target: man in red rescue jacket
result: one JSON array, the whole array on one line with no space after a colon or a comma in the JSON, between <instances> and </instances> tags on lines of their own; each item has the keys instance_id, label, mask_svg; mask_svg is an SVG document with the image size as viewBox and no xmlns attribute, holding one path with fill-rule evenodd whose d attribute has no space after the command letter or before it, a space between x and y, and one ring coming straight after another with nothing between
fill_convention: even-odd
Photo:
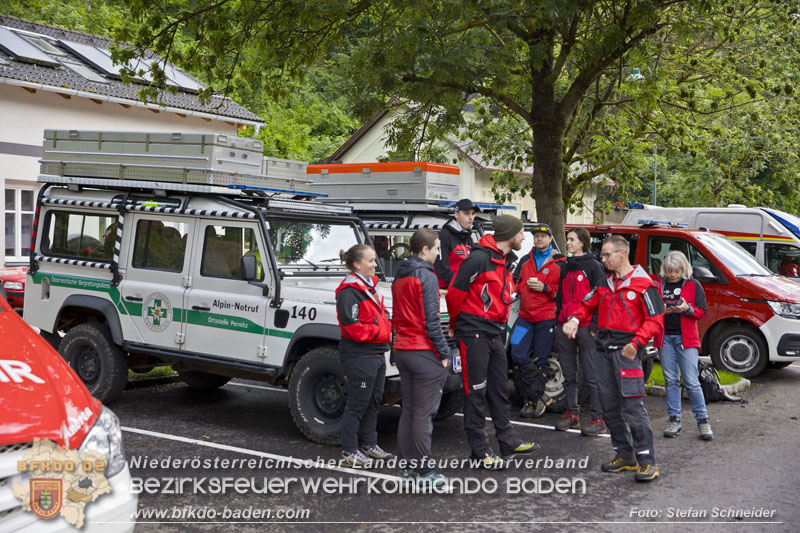
<instances>
[{"instance_id":1,"label":"man in red rescue jacket","mask_svg":"<svg viewBox=\"0 0 800 533\"><path fill-rule=\"evenodd\" d=\"M465 390L464 423L472 458L480 460L480 465L485 468L503 468L504 461L494 454L489 444L485 428L485 411L487 404L494 424L501 454L505 457L532 452L540 447L535 443L518 441L510 422L507 383L508 368L504 344L504 334L509 312L509 305L514 299L514 286L509 255L512 250L519 250L523 239L522 222L513 216L499 215L493 221L494 235L484 235L460 267L446 296L451 326L458 341Z\"/></svg>"},{"instance_id":2,"label":"man in red rescue jacket","mask_svg":"<svg viewBox=\"0 0 800 533\"><path fill-rule=\"evenodd\" d=\"M597 382L606 425L611 435L612 444L616 452L615 458L601 465L603 472L618 472L637 469L635 476L636 481L652 481L659 476L653 445L653 435L647 412L642 402L645 392L644 378L639 355L650 339L662 335L664 305L655 283L640 266L632 266L628 260L629 246L624 237L612 236L604 241L601 255L603 264L613 273L607 278L607 283L592 290L575 312L562 326L567 337L574 338L580 322L589 318L593 312L598 312L598 330L595 338L597 347L596 362Z\"/></svg>"},{"instance_id":3,"label":"man in red rescue jacket","mask_svg":"<svg viewBox=\"0 0 800 533\"><path fill-rule=\"evenodd\" d=\"M440 247L440 253L434 264L434 270L438 280L440 289L447 289L461 264L468 256L473 245L471 230L476 212L480 212L480 208L474 205L470 199L461 199L456 204L453 218L439 231Z\"/></svg>"},{"instance_id":4,"label":"man in red rescue jacket","mask_svg":"<svg viewBox=\"0 0 800 533\"><path fill-rule=\"evenodd\" d=\"M510 340L511 354L514 365L514 379L520 381L524 392L523 405L520 416L527 418L534 418L543 415L546 406L553 401L544 394L548 375L549 356L553 343L557 312L557 297L563 268L566 263L564 257L552 248L552 231L548 225L540 224L532 229L534 240L534 248L520 260L515 276L517 283L517 291L521 296L519 315L514 325Z\"/></svg>"}]
</instances>

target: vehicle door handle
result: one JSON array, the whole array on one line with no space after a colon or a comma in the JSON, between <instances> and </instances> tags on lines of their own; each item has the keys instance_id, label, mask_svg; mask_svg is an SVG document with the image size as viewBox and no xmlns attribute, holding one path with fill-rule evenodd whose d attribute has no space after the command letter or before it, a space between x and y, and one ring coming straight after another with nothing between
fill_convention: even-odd
<instances>
[{"instance_id":1,"label":"vehicle door handle","mask_svg":"<svg viewBox=\"0 0 800 533\"><path fill-rule=\"evenodd\" d=\"M202 311L210 311L210 307L204 306L195 305L191 307L193 310Z\"/></svg>"},{"instance_id":2,"label":"vehicle door handle","mask_svg":"<svg viewBox=\"0 0 800 533\"><path fill-rule=\"evenodd\" d=\"M136 302L142 302L143 300L143 298L142 297L132 296L126 296L125 299L129 301Z\"/></svg>"}]
</instances>

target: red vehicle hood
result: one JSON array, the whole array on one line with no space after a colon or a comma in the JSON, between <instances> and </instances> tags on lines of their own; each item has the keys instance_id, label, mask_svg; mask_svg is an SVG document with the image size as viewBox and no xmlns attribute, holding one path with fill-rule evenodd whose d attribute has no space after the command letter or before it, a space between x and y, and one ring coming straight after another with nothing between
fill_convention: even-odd
<instances>
[{"instance_id":1,"label":"red vehicle hood","mask_svg":"<svg viewBox=\"0 0 800 533\"><path fill-rule=\"evenodd\" d=\"M800 303L800 284L782 276L774 275L776 276L758 277L738 277L742 284L755 291L764 295L764 299L787 302Z\"/></svg>"},{"instance_id":2,"label":"red vehicle hood","mask_svg":"<svg viewBox=\"0 0 800 533\"><path fill-rule=\"evenodd\" d=\"M81 381L58 353L48 343L32 330L6 302L0 298L0 377L0 445L31 441L35 438L48 439L68 448L76 448L82 443L101 410L101 403L91 396Z\"/></svg>"},{"instance_id":3,"label":"red vehicle hood","mask_svg":"<svg viewBox=\"0 0 800 533\"><path fill-rule=\"evenodd\" d=\"M0 279L7 281L15 281L24 282L25 280L26 274L29 268L28 266L20 266L18 267L9 267L0 269Z\"/></svg>"}]
</instances>

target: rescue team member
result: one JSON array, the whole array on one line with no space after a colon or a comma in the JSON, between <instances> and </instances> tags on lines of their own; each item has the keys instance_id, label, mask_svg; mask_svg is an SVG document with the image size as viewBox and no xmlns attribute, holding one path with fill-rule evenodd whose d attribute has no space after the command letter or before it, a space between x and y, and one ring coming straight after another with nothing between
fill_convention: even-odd
<instances>
[{"instance_id":1,"label":"rescue team member","mask_svg":"<svg viewBox=\"0 0 800 533\"><path fill-rule=\"evenodd\" d=\"M557 313L557 296L565 258L552 249L552 231L548 225L541 224L532 228L534 243L534 248L520 260L515 276L517 291L521 296L519 316L514 325L510 338L511 354L514 365L514 372L522 383L524 392L523 405L520 416L528 418L540 417L552 400L549 396L545 395L545 385L548 379L549 355L552 347Z\"/></svg>"},{"instance_id":2,"label":"rescue team member","mask_svg":"<svg viewBox=\"0 0 800 533\"><path fill-rule=\"evenodd\" d=\"M423 463L431 459L431 437L433 429L433 418L439 407L447 374L447 367L450 351L441 327L440 296L437 280L433 271L433 263L438 256L440 243L436 233L428 229L419 229L412 235L409 244L412 255L400 263L392 287L393 303L394 357L401 378L402 408L398 429L398 449L400 458L408 460L411 467L403 471L403 478L414 478L418 485L440 487L446 484L445 477Z\"/></svg>"},{"instance_id":3,"label":"rescue team member","mask_svg":"<svg viewBox=\"0 0 800 533\"><path fill-rule=\"evenodd\" d=\"M470 199L461 199L456 204L453 218L439 231L440 247L440 253L434 265L435 272L438 279L439 289L447 289L463 261L467 258L473 245L471 230L476 212L480 212L480 208L476 207Z\"/></svg>"},{"instance_id":4,"label":"rescue team member","mask_svg":"<svg viewBox=\"0 0 800 533\"><path fill-rule=\"evenodd\" d=\"M538 444L518 441L510 422L507 384L508 366L504 344L504 334L510 306L514 298L514 286L509 255L512 250L520 250L523 237L522 220L508 215L499 215L493 221L494 235L485 234L460 267L446 295L451 327L454 331L460 347L460 358L465 389L464 422L472 458L480 460L480 465L485 468L503 468L504 461L494 454L489 444L485 428L485 410L487 403L495 428L501 454L505 457L532 452L540 448Z\"/></svg>"},{"instance_id":5,"label":"rescue team member","mask_svg":"<svg viewBox=\"0 0 800 533\"><path fill-rule=\"evenodd\" d=\"M669 251L664 258L660 269L662 298L666 307L664 319L664 335L656 340L656 345L660 350L660 358L666 386L666 399L669 419L663 437L673 438L681 431L681 379L686 390L696 419L701 440L713 440L713 433L709 422L706 404L699 378L698 364L699 360L698 348L701 346L697 324L706 314L706 300L704 291L700 283L692 278L692 267L684 254L679 251Z\"/></svg>"},{"instance_id":6,"label":"rescue team member","mask_svg":"<svg viewBox=\"0 0 800 533\"><path fill-rule=\"evenodd\" d=\"M354 467L371 467L371 458L384 459L391 456L378 446L376 426L379 405L383 395L386 367L384 354L391 346L391 323L381 295L376 291L376 254L370 245L358 244L346 251L344 259L349 272L336 291L337 316L342 334L339 346L340 362L345 376L347 396L341 431L342 457L341 464Z\"/></svg>"},{"instance_id":7,"label":"rescue team member","mask_svg":"<svg viewBox=\"0 0 800 533\"><path fill-rule=\"evenodd\" d=\"M626 470L637 470L634 478L638 481L652 481L660 475L655 458L652 429L642 399L645 395L644 377L638 352L642 351L650 339L662 334L664 305L656 285L642 267L631 265L628 258L629 245L623 236L611 236L603 242L601 257L606 268L612 272L606 283L592 290L577 309L564 324L563 331L569 338L575 338L581 322L597 311L598 319L596 369L601 404L616 454L615 458L601 465L603 472L620 472Z\"/></svg>"},{"instance_id":8,"label":"rescue team member","mask_svg":"<svg viewBox=\"0 0 800 533\"><path fill-rule=\"evenodd\" d=\"M555 429L563 431L580 427L582 435L591 436L606 432L597 386L595 366L595 346L594 333L597 328L596 313L580 321L575 339L567 338L559 326L556 330L555 340L559 361L564 378L564 385L567 407L560 421L555 424ZM563 324L576 310L587 294L592 290L606 283L604 268L591 252L591 236L585 228L579 227L571 230L567 233L566 247L568 252L572 254L567 261L564 278L561 283L559 325ZM590 423L581 427L579 414L578 395L579 386L578 379L579 364L583 371L583 379L589 391L590 407Z\"/></svg>"}]
</instances>

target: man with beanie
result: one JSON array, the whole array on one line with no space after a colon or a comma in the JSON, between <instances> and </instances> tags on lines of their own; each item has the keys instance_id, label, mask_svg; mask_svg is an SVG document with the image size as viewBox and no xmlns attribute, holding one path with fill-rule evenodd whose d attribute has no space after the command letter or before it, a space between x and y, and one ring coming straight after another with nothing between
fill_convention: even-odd
<instances>
[{"instance_id":1,"label":"man with beanie","mask_svg":"<svg viewBox=\"0 0 800 533\"><path fill-rule=\"evenodd\" d=\"M552 229L546 224L539 224L532 228L534 240L534 248L520 260L514 276L517 283L517 291L521 297L519 316L514 325L510 340L511 354L514 366L514 379L522 383L523 395L523 407L519 415L526 418L535 418L541 416L552 401L545 393L545 385L548 379L549 357L554 337L557 313L557 299L565 258L552 248Z\"/></svg>"},{"instance_id":2,"label":"man with beanie","mask_svg":"<svg viewBox=\"0 0 800 533\"><path fill-rule=\"evenodd\" d=\"M514 299L514 284L511 269L510 251L521 249L523 238L523 225L520 219L507 215L499 215L493 221L494 235L485 234L458 269L446 297L451 326L458 341L465 391L464 424L473 459L478 459L482 468L502 468L505 462L491 450L485 428L485 411L487 404L494 424L501 455L506 458L519 454L526 454L540 448L536 443L519 441L510 423L507 380L508 369L504 343L504 334L509 313L509 306Z\"/></svg>"},{"instance_id":3,"label":"man with beanie","mask_svg":"<svg viewBox=\"0 0 800 533\"><path fill-rule=\"evenodd\" d=\"M470 199L461 199L456 204L453 219L447 222L439 233L440 245L440 253L434 264L434 270L439 282L439 289L447 289L461 264L468 256L473 245L471 230L476 212L480 212L480 208L474 205Z\"/></svg>"}]
</instances>

